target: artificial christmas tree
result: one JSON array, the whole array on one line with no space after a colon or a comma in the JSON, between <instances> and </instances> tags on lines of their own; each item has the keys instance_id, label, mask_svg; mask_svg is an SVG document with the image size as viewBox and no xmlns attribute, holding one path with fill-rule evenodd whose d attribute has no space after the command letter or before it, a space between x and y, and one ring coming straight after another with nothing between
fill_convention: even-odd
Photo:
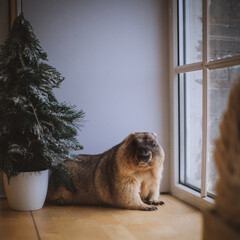
<instances>
[{"instance_id":1,"label":"artificial christmas tree","mask_svg":"<svg viewBox=\"0 0 240 240\"><path fill-rule=\"evenodd\" d=\"M59 162L73 157L70 150L78 150L82 149L76 138L78 128L84 115L84 111L79 111L73 106L63 103L59 103L53 93L53 88L58 88L64 79L56 69L46 64L47 59L47 55L42 49L37 39L29 22L25 19L23 13L15 19L8 37L5 43L1 48L0 57L0 169L6 174L9 179L21 172L39 171L47 169L52 169L54 174L58 175L57 182L62 179L66 184L69 183L69 187L72 191L74 186L71 186L70 175L64 168L59 167L55 167Z\"/></svg>"}]
</instances>

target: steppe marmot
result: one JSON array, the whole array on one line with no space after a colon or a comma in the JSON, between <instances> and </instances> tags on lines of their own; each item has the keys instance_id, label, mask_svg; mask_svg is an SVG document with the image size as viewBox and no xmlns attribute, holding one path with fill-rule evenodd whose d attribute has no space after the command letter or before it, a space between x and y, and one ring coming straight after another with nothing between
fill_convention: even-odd
<instances>
[{"instance_id":1,"label":"steppe marmot","mask_svg":"<svg viewBox=\"0 0 240 240\"><path fill-rule=\"evenodd\" d=\"M148 211L157 210L156 205L161 205L165 203L159 200L160 188L160 183L162 176L164 157L164 151L158 142L157 135L153 133L132 133L123 141L109 150L99 155L79 155L76 161L70 160L65 161L64 167L72 174L73 182L77 190L75 193L70 192L61 184L55 192L49 188L47 200L60 204L69 205L67 204L90 205L107 205L130 209L146 210Z\"/></svg>"}]
</instances>

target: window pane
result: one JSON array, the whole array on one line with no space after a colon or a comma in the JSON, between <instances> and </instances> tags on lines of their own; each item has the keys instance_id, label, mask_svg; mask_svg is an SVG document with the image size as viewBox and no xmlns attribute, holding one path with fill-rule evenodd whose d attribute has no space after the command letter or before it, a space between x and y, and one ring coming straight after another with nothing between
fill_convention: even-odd
<instances>
[{"instance_id":1,"label":"window pane","mask_svg":"<svg viewBox=\"0 0 240 240\"><path fill-rule=\"evenodd\" d=\"M179 37L179 65L182 65L197 62L202 62L202 1L198 0L179 0L179 20L178 25Z\"/></svg>"},{"instance_id":2,"label":"window pane","mask_svg":"<svg viewBox=\"0 0 240 240\"><path fill-rule=\"evenodd\" d=\"M180 86L180 94L184 99L184 108L180 106L180 111L185 114L180 114L180 116L184 116L179 120L181 121L180 126L181 124L182 131L180 131L180 134L184 135L184 140L181 136L181 142L185 141L183 146L181 143L181 147L180 152L181 152L180 167L180 176L184 175L184 179L181 177L181 183L191 186L195 188L200 189L201 183L201 166L202 144L202 71L196 71L183 74L182 79L184 80L179 84L183 87Z\"/></svg>"},{"instance_id":3,"label":"window pane","mask_svg":"<svg viewBox=\"0 0 240 240\"><path fill-rule=\"evenodd\" d=\"M227 106L227 103L230 90L233 84L237 79L237 77L240 73L240 66L233 67L214 70L210 71L209 77L209 88L208 92L209 96L209 118L208 116L209 122L208 126L209 130L209 137L208 142L209 146L208 159L208 183L207 188L209 193L214 193L214 187L217 176L217 173L215 168L212 154L214 147L214 140L218 137L219 133L219 126L221 119L223 113Z\"/></svg>"},{"instance_id":4,"label":"window pane","mask_svg":"<svg viewBox=\"0 0 240 240\"><path fill-rule=\"evenodd\" d=\"M240 55L240 4L239 0L210 0L209 9L209 45L210 49L209 56L210 60L218 59L233 56Z\"/></svg>"}]
</instances>

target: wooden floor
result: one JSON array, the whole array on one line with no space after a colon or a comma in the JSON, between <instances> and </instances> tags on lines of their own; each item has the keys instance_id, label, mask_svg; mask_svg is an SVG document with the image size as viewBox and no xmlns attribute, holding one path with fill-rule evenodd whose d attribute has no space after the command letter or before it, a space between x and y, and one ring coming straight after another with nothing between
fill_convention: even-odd
<instances>
[{"instance_id":1,"label":"wooden floor","mask_svg":"<svg viewBox=\"0 0 240 240\"><path fill-rule=\"evenodd\" d=\"M72 207L62 207L47 205L42 209L37 211L23 212L13 211L10 209L6 200L0 200L0 239L7 240L15 239L32 240L37 239L65 240L84 239L88 240L95 239L109 239L120 240L135 239L152 240L156 239L193 240L202 239L202 220L201 213L197 210L191 207L169 195L162 195L162 200L167 204L159 206L159 210L150 212L131 210L125 210L113 208L76 206Z\"/></svg>"}]
</instances>

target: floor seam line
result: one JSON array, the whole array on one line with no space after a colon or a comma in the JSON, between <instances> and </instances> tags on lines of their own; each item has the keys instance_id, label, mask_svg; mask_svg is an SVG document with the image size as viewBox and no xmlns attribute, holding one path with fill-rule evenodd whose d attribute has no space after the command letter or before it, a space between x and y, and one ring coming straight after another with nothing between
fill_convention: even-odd
<instances>
[{"instance_id":1,"label":"floor seam line","mask_svg":"<svg viewBox=\"0 0 240 240\"><path fill-rule=\"evenodd\" d=\"M33 222L36 232L38 240L41 240L39 232L34 218L31 210L30 212Z\"/></svg>"}]
</instances>

